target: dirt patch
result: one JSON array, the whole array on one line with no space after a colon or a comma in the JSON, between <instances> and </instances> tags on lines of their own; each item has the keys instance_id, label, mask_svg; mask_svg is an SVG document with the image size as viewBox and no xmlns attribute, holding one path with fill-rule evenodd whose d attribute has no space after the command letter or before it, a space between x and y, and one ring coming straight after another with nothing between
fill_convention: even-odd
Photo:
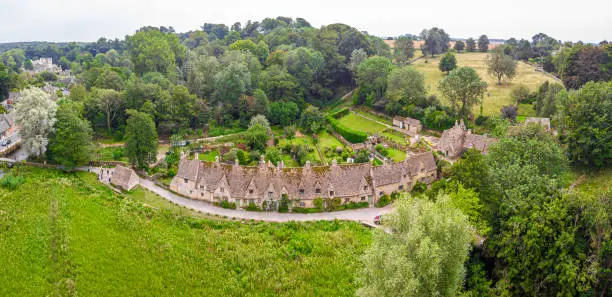
<instances>
[{"instance_id":1,"label":"dirt patch","mask_svg":"<svg viewBox=\"0 0 612 297\"><path fill-rule=\"evenodd\" d=\"M305 135L299 131L296 131L295 135L293 135L297 138L301 138L306 136Z\"/></svg>"}]
</instances>

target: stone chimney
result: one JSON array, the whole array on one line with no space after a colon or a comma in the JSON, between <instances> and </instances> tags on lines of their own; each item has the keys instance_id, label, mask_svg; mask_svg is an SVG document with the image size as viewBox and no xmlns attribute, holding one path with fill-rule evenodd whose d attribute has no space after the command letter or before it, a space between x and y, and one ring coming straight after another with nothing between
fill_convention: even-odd
<instances>
[{"instance_id":1,"label":"stone chimney","mask_svg":"<svg viewBox=\"0 0 612 297\"><path fill-rule=\"evenodd\" d=\"M180 158L181 160L185 158L185 154L182 150L180 153Z\"/></svg>"},{"instance_id":2,"label":"stone chimney","mask_svg":"<svg viewBox=\"0 0 612 297\"><path fill-rule=\"evenodd\" d=\"M311 164L309 160L308 159L305 163L304 168L306 168L310 169L311 168Z\"/></svg>"},{"instance_id":3,"label":"stone chimney","mask_svg":"<svg viewBox=\"0 0 612 297\"><path fill-rule=\"evenodd\" d=\"M219 163L220 161L220 157L219 156L215 156L215 163Z\"/></svg>"},{"instance_id":4,"label":"stone chimney","mask_svg":"<svg viewBox=\"0 0 612 297\"><path fill-rule=\"evenodd\" d=\"M332 160L332 166L335 166L333 167L337 166L337 162L335 158Z\"/></svg>"},{"instance_id":5,"label":"stone chimney","mask_svg":"<svg viewBox=\"0 0 612 297\"><path fill-rule=\"evenodd\" d=\"M197 152L194 153L194 158L195 160L199 160L199 153Z\"/></svg>"},{"instance_id":6,"label":"stone chimney","mask_svg":"<svg viewBox=\"0 0 612 297\"><path fill-rule=\"evenodd\" d=\"M239 166L239 160L237 159L235 159L234 166Z\"/></svg>"}]
</instances>

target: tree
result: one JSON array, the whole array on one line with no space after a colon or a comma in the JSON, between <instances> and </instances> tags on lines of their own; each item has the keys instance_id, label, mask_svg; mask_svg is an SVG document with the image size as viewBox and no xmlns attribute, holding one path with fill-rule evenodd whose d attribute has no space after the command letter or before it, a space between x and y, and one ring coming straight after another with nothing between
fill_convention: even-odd
<instances>
[{"instance_id":1,"label":"tree","mask_svg":"<svg viewBox=\"0 0 612 297\"><path fill-rule=\"evenodd\" d=\"M355 157L355 163L366 163L370 161L370 152L367 150L363 149L358 151Z\"/></svg>"},{"instance_id":2,"label":"tree","mask_svg":"<svg viewBox=\"0 0 612 297\"><path fill-rule=\"evenodd\" d=\"M255 125L259 125L265 128L268 133L271 134L271 130L269 122L265 116L260 114L250 119L249 128L255 126Z\"/></svg>"},{"instance_id":3,"label":"tree","mask_svg":"<svg viewBox=\"0 0 612 297\"><path fill-rule=\"evenodd\" d=\"M460 118L464 118L471 113L471 109L473 105L481 101L484 94L487 88L487 83L481 80L477 73L473 68L467 67L459 67L451 72L439 82L438 88L442 94L444 96L448 99L452 106L456 111Z\"/></svg>"},{"instance_id":4,"label":"tree","mask_svg":"<svg viewBox=\"0 0 612 297\"><path fill-rule=\"evenodd\" d=\"M287 100L295 100L298 96L298 85L296 79L282 67L278 65L272 65L261 73L259 88L264 91L268 97L278 100L284 99Z\"/></svg>"},{"instance_id":5,"label":"tree","mask_svg":"<svg viewBox=\"0 0 612 297\"><path fill-rule=\"evenodd\" d=\"M253 94L254 100L254 109L256 114L268 115L269 111L269 101L267 95L260 89L256 89Z\"/></svg>"},{"instance_id":6,"label":"tree","mask_svg":"<svg viewBox=\"0 0 612 297\"><path fill-rule=\"evenodd\" d=\"M314 134L318 132L323 128L325 121L325 115L315 106L310 105L302 112L300 120L300 125L304 131Z\"/></svg>"},{"instance_id":7,"label":"tree","mask_svg":"<svg viewBox=\"0 0 612 297\"><path fill-rule=\"evenodd\" d=\"M454 46L454 49L458 51L460 54L465 48L465 43L463 41L459 40L458 42L457 40Z\"/></svg>"},{"instance_id":8,"label":"tree","mask_svg":"<svg viewBox=\"0 0 612 297\"><path fill-rule=\"evenodd\" d=\"M171 94L169 104L170 113L169 118L180 126L185 127L189 125L196 115L196 102L197 98L196 95L190 94L188 89L184 86L180 85L176 85L171 88Z\"/></svg>"},{"instance_id":9,"label":"tree","mask_svg":"<svg viewBox=\"0 0 612 297\"><path fill-rule=\"evenodd\" d=\"M126 154L131 164L141 168L146 168L151 161L156 159L158 143L158 135L153 120L149 114L133 110L128 110L127 113L129 117L126 122L125 136L126 142L125 141Z\"/></svg>"},{"instance_id":10,"label":"tree","mask_svg":"<svg viewBox=\"0 0 612 297\"><path fill-rule=\"evenodd\" d=\"M367 54L364 50L360 48L361 49L356 49L352 52L349 63L348 68L355 74L356 74L358 67L363 61L367 59Z\"/></svg>"},{"instance_id":11,"label":"tree","mask_svg":"<svg viewBox=\"0 0 612 297\"><path fill-rule=\"evenodd\" d=\"M424 100L426 96L425 78L423 73L410 67L403 67L401 68L396 68L391 71L388 78L387 97L391 100L400 102L400 104L405 105L416 104Z\"/></svg>"},{"instance_id":12,"label":"tree","mask_svg":"<svg viewBox=\"0 0 612 297\"><path fill-rule=\"evenodd\" d=\"M478 47L479 51L483 52L487 52L488 51L489 43L490 43L488 38L487 35L481 35L478 40Z\"/></svg>"},{"instance_id":13,"label":"tree","mask_svg":"<svg viewBox=\"0 0 612 297\"><path fill-rule=\"evenodd\" d=\"M50 95L38 88L31 88L22 91L22 99L16 104L15 120L20 129L20 134L23 140L23 145L30 154L39 157L44 156L47 148L48 140L48 136L52 133L56 120L56 113L57 107L56 103L52 100Z\"/></svg>"},{"instance_id":14,"label":"tree","mask_svg":"<svg viewBox=\"0 0 612 297\"><path fill-rule=\"evenodd\" d=\"M397 62L401 64L407 64L413 56L415 51L413 39L409 37L402 36L395 40L393 51L394 51L394 57Z\"/></svg>"},{"instance_id":15,"label":"tree","mask_svg":"<svg viewBox=\"0 0 612 297\"><path fill-rule=\"evenodd\" d=\"M468 52L474 52L476 49L476 43L474 39L470 37L466 41L466 47Z\"/></svg>"},{"instance_id":16,"label":"tree","mask_svg":"<svg viewBox=\"0 0 612 297\"><path fill-rule=\"evenodd\" d=\"M299 109L296 103L292 102L273 102L270 106L270 110L269 115L270 121L275 124L279 124L284 127L289 125L294 122L297 117L299 113Z\"/></svg>"},{"instance_id":17,"label":"tree","mask_svg":"<svg viewBox=\"0 0 612 297\"><path fill-rule=\"evenodd\" d=\"M269 129L260 123L256 121L248 129L245 133L246 142L250 147L253 150L263 151L270 136Z\"/></svg>"},{"instance_id":18,"label":"tree","mask_svg":"<svg viewBox=\"0 0 612 297\"><path fill-rule=\"evenodd\" d=\"M367 59L360 64L357 71L357 83L360 89L359 92L360 96L372 96L376 99L380 98L384 95L387 85L387 77L393 66L388 58L374 56Z\"/></svg>"},{"instance_id":19,"label":"tree","mask_svg":"<svg viewBox=\"0 0 612 297\"><path fill-rule=\"evenodd\" d=\"M381 229L375 230L373 242L362 258L365 265L358 277L362 286L357 292L357 296L455 296L463 281L465 273L464 264L468 257L472 237L467 217L451 205L448 195L439 195L435 202L423 199L401 198L397 201L394 212L384 218L383 225L393 232L387 233Z\"/></svg>"},{"instance_id":20,"label":"tree","mask_svg":"<svg viewBox=\"0 0 612 297\"><path fill-rule=\"evenodd\" d=\"M564 141L568 146L568 152L570 159L573 163L593 167L603 168L611 166L612 154L612 134L610 124L612 121L612 82L589 82L580 89L569 93L569 97L567 101L561 104L561 118L567 130L567 134Z\"/></svg>"},{"instance_id":21,"label":"tree","mask_svg":"<svg viewBox=\"0 0 612 297\"><path fill-rule=\"evenodd\" d=\"M521 84L516 86L512 88L511 92L511 96L515 101L515 105L527 103L531 103L530 92L528 88L524 85Z\"/></svg>"},{"instance_id":22,"label":"tree","mask_svg":"<svg viewBox=\"0 0 612 297\"><path fill-rule=\"evenodd\" d=\"M55 124L55 132L51 138L49 144L49 149L53 160L63 166L65 170L72 170L77 166L85 164L92 159L92 137L93 131L89 122L82 117L83 108L82 104L68 100L61 100L57 110L57 120Z\"/></svg>"},{"instance_id":23,"label":"tree","mask_svg":"<svg viewBox=\"0 0 612 297\"><path fill-rule=\"evenodd\" d=\"M234 116L238 116L238 103L240 96L246 92L251 86L251 74L248 69L247 66L242 63L236 62L232 62L214 76L214 86L213 103L228 104L231 108L230 110Z\"/></svg>"},{"instance_id":24,"label":"tree","mask_svg":"<svg viewBox=\"0 0 612 297\"><path fill-rule=\"evenodd\" d=\"M440 71L449 73L451 71L457 67L456 62L456 58L453 52L447 52L442 56L440 60L439 67Z\"/></svg>"},{"instance_id":25,"label":"tree","mask_svg":"<svg viewBox=\"0 0 612 297\"><path fill-rule=\"evenodd\" d=\"M109 134L111 133L111 124L121 110L124 105L123 94L117 91L108 89L100 89L94 88L90 94L91 97L97 102L99 110L105 114L106 118L107 129Z\"/></svg>"},{"instance_id":26,"label":"tree","mask_svg":"<svg viewBox=\"0 0 612 297\"><path fill-rule=\"evenodd\" d=\"M424 29L421 33L420 38L425 41L421 48L424 55L430 54L432 58L435 54L439 54L447 51L450 47L449 45L450 39L449 35L442 29L435 27L428 30Z\"/></svg>"},{"instance_id":27,"label":"tree","mask_svg":"<svg viewBox=\"0 0 612 297\"><path fill-rule=\"evenodd\" d=\"M135 34L127 38L127 48L132 62L134 66L134 71L141 75L147 72L158 72L166 74L173 75L177 64L181 66L184 59L186 50L184 46L180 44L177 35L164 33L159 30L154 29L150 30L141 30Z\"/></svg>"},{"instance_id":28,"label":"tree","mask_svg":"<svg viewBox=\"0 0 612 297\"><path fill-rule=\"evenodd\" d=\"M557 96L566 89L561 85L557 83L549 83L549 81L546 81L539 86L536 92L535 101L533 107L537 115L543 117L550 117L555 115L557 107Z\"/></svg>"},{"instance_id":29,"label":"tree","mask_svg":"<svg viewBox=\"0 0 612 297\"><path fill-rule=\"evenodd\" d=\"M490 54L489 54L485 60L485 64L487 65L487 70L490 75L497 78L498 82L498 85L501 85L501 81L504 77L510 80L516 75L517 62L509 56L505 54L502 47L498 47Z\"/></svg>"}]
</instances>

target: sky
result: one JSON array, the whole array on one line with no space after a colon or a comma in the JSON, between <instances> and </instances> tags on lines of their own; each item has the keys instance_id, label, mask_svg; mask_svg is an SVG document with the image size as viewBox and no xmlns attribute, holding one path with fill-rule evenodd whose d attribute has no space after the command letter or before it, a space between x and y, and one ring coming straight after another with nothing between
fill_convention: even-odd
<instances>
[{"instance_id":1,"label":"sky","mask_svg":"<svg viewBox=\"0 0 612 297\"><path fill-rule=\"evenodd\" d=\"M33 41L65 42L70 41L94 41L101 37L122 39L126 35L132 34L141 26L173 26L178 33L197 29L204 23L223 23L229 26L238 21L244 24L248 20L261 20L266 17L286 16L295 18L302 17L316 27L334 23L344 23L381 37L402 35L408 33L417 34L425 28L437 27L442 28L453 38L477 37L485 33L490 38L529 38L540 32L564 41L598 42L605 39L612 40L612 0L526 0L504 1L478 0L397 1L383 0L370 1L356 0L304 0L300 1L280 0L232 0L226 1L186 0L0 0L0 42Z\"/></svg>"}]
</instances>

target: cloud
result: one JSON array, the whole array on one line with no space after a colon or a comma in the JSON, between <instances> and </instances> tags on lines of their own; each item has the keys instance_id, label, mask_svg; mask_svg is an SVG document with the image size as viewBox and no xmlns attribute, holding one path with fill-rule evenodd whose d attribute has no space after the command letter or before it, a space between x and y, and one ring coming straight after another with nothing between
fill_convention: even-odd
<instances>
[{"instance_id":1,"label":"cloud","mask_svg":"<svg viewBox=\"0 0 612 297\"><path fill-rule=\"evenodd\" d=\"M418 34L422 29L435 26L443 28L453 37L468 37L486 34L491 38L529 38L536 33L543 32L558 39L575 41L580 40L596 42L605 39L612 39L612 18L608 15L612 8L612 1L586 0L578 4L567 0L553 1L517 0L513 2L493 2L485 0L459 1L439 0L435 2L421 1L402 1L380 0L376 1L352 0L332 1L328 0L296 1L266 0L255 1L237 0L232 1L146 0L92 0L88 1L66 0L0 0L0 42L21 41L93 41L102 36L109 38L122 38L142 26L173 26L179 32L198 29L204 22L232 24L237 21L260 20L266 17L284 16L304 18L316 26L339 22L345 23L364 31L381 36L393 36L406 33Z\"/></svg>"}]
</instances>

